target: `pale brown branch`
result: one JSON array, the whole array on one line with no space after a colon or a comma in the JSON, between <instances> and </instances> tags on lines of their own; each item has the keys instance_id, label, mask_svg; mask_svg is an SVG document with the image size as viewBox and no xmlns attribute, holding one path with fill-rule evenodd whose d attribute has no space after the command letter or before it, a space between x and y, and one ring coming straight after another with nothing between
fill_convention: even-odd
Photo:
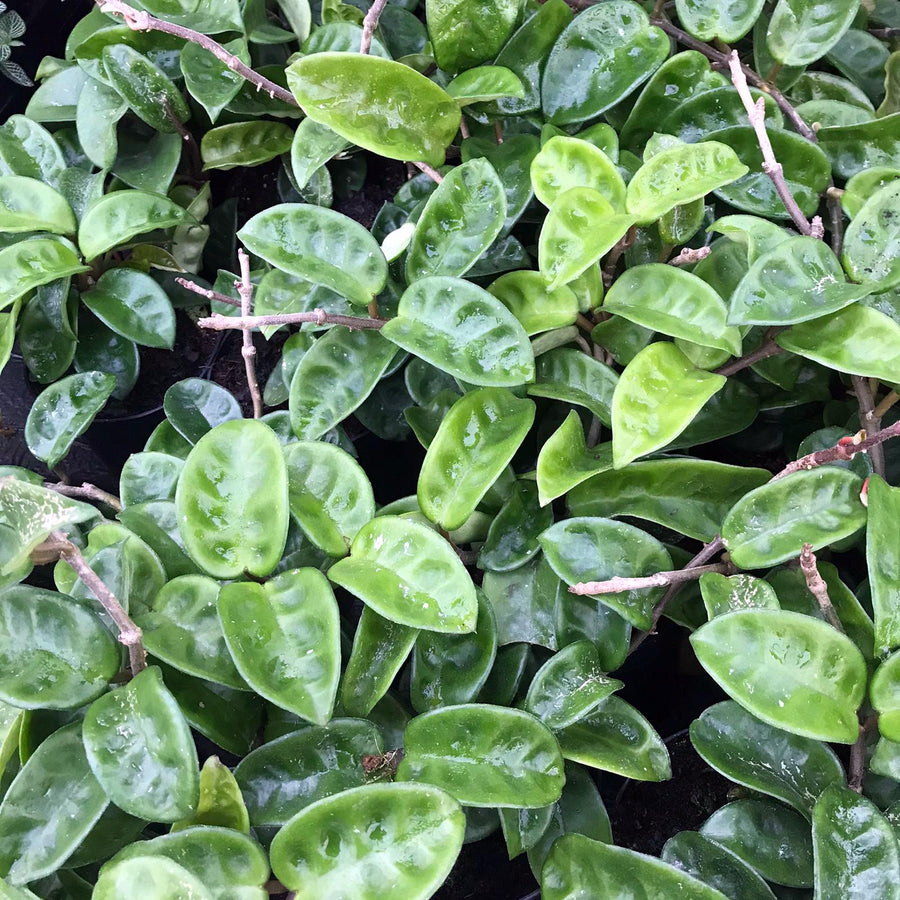
<instances>
[{"instance_id":1,"label":"pale brown branch","mask_svg":"<svg viewBox=\"0 0 900 900\"><path fill-rule=\"evenodd\" d=\"M220 331L225 330L240 330L259 327L289 325L298 325L306 323L342 325L352 329L366 329L377 330L382 328L387 320L376 318L348 316L328 313L319 307L309 312L276 314L257 316L242 316L238 317L215 315L199 319L197 323L199 327Z\"/></svg>"},{"instance_id":2,"label":"pale brown branch","mask_svg":"<svg viewBox=\"0 0 900 900\"><path fill-rule=\"evenodd\" d=\"M755 350L716 369L714 373L726 376L735 374L763 360L782 353L783 349L774 340L774 336L785 329L781 327L769 330L766 338L760 347Z\"/></svg>"},{"instance_id":3,"label":"pale brown branch","mask_svg":"<svg viewBox=\"0 0 900 900\"><path fill-rule=\"evenodd\" d=\"M747 113L748 119L756 134L758 143L763 156L762 169L772 182L779 196L798 230L805 235L821 238L825 233L820 219L810 222L799 207L785 180L782 166L777 160L765 124L765 102L762 96L755 103L750 92L746 75L741 64L737 51L732 51L728 59L732 82L737 90Z\"/></svg>"},{"instance_id":4,"label":"pale brown branch","mask_svg":"<svg viewBox=\"0 0 900 900\"><path fill-rule=\"evenodd\" d=\"M298 102L289 91L254 71L210 37L194 30L155 18L145 11L139 11L121 0L95 0L100 11L121 16L128 27L136 31L157 31L170 34L199 45L211 53L230 69L274 98L298 108Z\"/></svg>"},{"instance_id":5,"label":"pale brown branch","mask_svg":"<svg viewBox=\"0 0 900 900\"><path fill-rule=\"evenodd\" d=\"M702 565L678 570L658 572L646 577L614 577L606 581L590 582L581 582L569 587L568 592L578 595L600 595L675 585L698 579L705 573L726 573L731 567L725 564Z\"/></svg>"},{"instance_id":6,"label":"pale brown branch","mask_svg":"<svg viewBox=\"0 0 900 900\"><path fill-rule=\"evenodd\" d=\"M877 726L877 714L873 714L861 719L858 738L851 748L848 772L848 785L850 789L858 793L862 793L862 787L866 770L866 746L868 733Z\"/></svg>"},{"instance_id":7,"label":"pale brown branch","mask_svg":"<svg viewBox=\"0 0 900 900\"><path fill-rule=\"evenodd\" d=\"M900 399L900 394L895 390L891 390L876 407L874 411L875 418L880 420Z\"/></svg>"},{"instance_id":8,"label":"pale brown branch","mask_svg":"<svg viewBox=\"0 0 900 900\"><path fill-rule=\"evenodd\" d=\"M860 423L863 429L868 433L875 433L880 430L881 424L880 418L876 413L872 390L867 379L863 376L853 375L850 379L858 402ZM873 471L881 477L885 477L885 460L883 448L879 445L874 445L869 455L872 465Z\"/></svg>"},{"instance_id":9,"label":"pale brown branch","mask_svg":"<svg viewBox=\"0 0 900 900\"><path fill-rule=\"evenodd\" d=\"M690 265L696 263L710 255L711 251L711 246L703 246L698 248L683 248L679 254L668 261L668 265L679 266Z\"/></svg>"},{"instance_id":10,"label":"pale brown branch","mask_svg":"<svg viewBox=\"0 0 900 900\"><path fill-rule=\"evenodd\" d=\"M428 175L435 183L440 184L443 180L443 176L435 169L426 163L418 161L411 163L422 172Z\"/></svg>"},{"instance_id":11,"label":"pale brown branch","mask_svg":"<svg viewBox=\"0 0 900 900\"><path fill-rule=\"evenodd\" d=\"M363 31L360 44L360 54L367 54L370 52L372 40L374 32L378 26L379 19L384 9L387 4L387 0L374 0L364 18L362 27Z\"/></svg>"},{"instance_id":12,"label":"pale brown branch","mask_svg":"<svg viewBox=\"0 0 900 900\"><path fill-rule=\"evenodd\" d=\"M142 631L127 614L120 602L89 565L76 545L69 541L66 534L59 532L52 532L49 537L54 544L59 545L59 556L71 566L83 583L94 595L119 629L119 641L128 648L132 675L136 675L146 667L146 655L142 642Z\"/></svg>"},{"instance_id":13,"label":"pale brown branch","mask_svg":"<svg viewBox=\"0 0 900 900\"><path fill-rule=\"evenodd\" d=\"M242 355L245 365L245 372L253 407L254 418L261 418L263 411L262 397L259 388L256 372L256 349L253 343L252 327L244 327L242 331ZM253 291L250 269L250 258L243 248L239 248L238 254L241 279L235 283L241 299L241 318L244 319L250 316Z\"/></svg>"},{"instance_id":14,"label":"pale brown branch","mask_svg":"<svg viewBox=\"0 0 900 900\"><path fill-rule=\"evenodd\" d=\"M174 279L176 283L188 290L198 294L210 300L214 300L240 309L242 305L240 300L236 300L220 292L211 289L207 289L196 283L182 277L178 277Z\"/></svg>"},{"instance_id":15,"label":"pale brown branch","mask_svg":"<svg viewBox=\"0 0 900 900\"><path fill-rule=\"evenodd\" d=\"M799 559L800 567L805 579L808 590L814 596L827 620L836 629L845 634L844 628L834 608L830 598L827 585L819 572L817 565L817 560L810 543L804 543Z\"/></svg>"},{"instance_id":16,"label":"pale brown branch","mask_svg":"<svg viewBox=\"0 0 900 900\"><path fill-rule=\"evenodd\" d=\"M69 498L92 500L105 504L118 512L123 508L120 499L114 495L86 482L79 486L60 483L45 482L44 487Z\"/></svg>"}]
</instances>

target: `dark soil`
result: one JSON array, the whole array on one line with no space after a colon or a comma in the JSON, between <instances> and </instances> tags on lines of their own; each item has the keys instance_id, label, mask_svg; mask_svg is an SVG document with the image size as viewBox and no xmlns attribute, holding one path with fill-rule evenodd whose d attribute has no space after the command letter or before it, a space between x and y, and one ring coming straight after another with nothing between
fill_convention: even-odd
<instances>
[{"instance_id":1,"label":"dark soil","mask_svg":"<svg viewBox=\"0 0 900 900\"><path fill-rule=\"evenodd\" d=\"M353 219L369 229L379 211L385 202L391 201L399 189L408 179L406 168L402 163L366 153L367 175L364 189L342 198L336 196L332 208Z\"/></svg>"}]
</instances>

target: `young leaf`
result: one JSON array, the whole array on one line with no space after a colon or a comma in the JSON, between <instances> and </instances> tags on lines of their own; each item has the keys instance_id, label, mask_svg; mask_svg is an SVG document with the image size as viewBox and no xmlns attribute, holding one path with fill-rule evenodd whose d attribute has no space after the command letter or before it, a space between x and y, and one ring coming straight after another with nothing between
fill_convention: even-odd
<instances>
[{"instance_id":1,"label":"young leaf","mask_svg":"<svg viewBox=\"0 0 900 900\"><path fill-rule=\"evenodd\" d=\"M872 679L870 690L870 698L873 706L879 712L878 729L888 740L897 741L900 736L900 704L900 654L894 653L879 665Z\"/></svg>"},{"instance_id":2,"label":"young leaf","mask_svg":"<svg viewBox=\"0 0 900 900\"><path fill-rule=\"evenodd\" d=\"M222 763L216 756L209 756L200 771L200 799L196 814L191 818L174 823L171 832L182 831L197 825L215 826L232 829L250 835L250 824L247 809L234 776L229 768Z\"/></svg>"},{"instance_id":3,"label":"young leaf","mask_svg":"<svg viewBox=\"0 0 900 900\"><path fill-rule=\"evenodd\" d=\"M529 336L573 324L579 312L577 295L568 287L562 286L551 292L539 272L522 270L510 272L493 281L488 288L489 292L499 299L519 321Z\"/></svg>"},{"instance_id":4,"label":"young leaf","mask_svg":"<svg viewBox=\"0 0 900 900\"><path fill-rule=\"evenodd\" d=\"M557 198L571 188L580 187L591 188L603 196L617 213L625 212L625 184L616 166L602 150L585 140L571 137L555 136L545 143L531 164L530 173L535 195L545 206L551 207Z\"/></svg>"},{"instance_id":5,"label":"young leaf","mask_svg":"<svg viewBox=\"0 0 900 900\"><path fill-rule=\"evenodd\" d=\"M211 122L215 123L219 115L238 94L243 84L243 78L229 68L209 51L194 42L185 42L180 57L180 66L185 79L185 84L190 93L203 107L209 116ZM222 44L226 50L248 66L251 62L246 40L239 38Z\"/></svg>"},{"instance_id":6,"label":"young leaf","mask_svg":"<svg viewBox=\"0 0 900 900\"><path fill-rule=\"evenodd\" d=\"M540 503L544 507L553 500L573 489L592 476L612 468L612 446L610 442L589 449L586 444L581 420L577 412L573 410L556 431L547 440L542 447L537 460L536 476Z\"/></svg>"}]
</instances>

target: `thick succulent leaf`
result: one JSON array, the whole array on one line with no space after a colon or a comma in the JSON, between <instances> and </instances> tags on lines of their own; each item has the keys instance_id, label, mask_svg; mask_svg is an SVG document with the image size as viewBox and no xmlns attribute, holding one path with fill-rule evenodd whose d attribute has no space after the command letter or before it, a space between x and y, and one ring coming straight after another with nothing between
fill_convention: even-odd
<instances>
[{"instance_id":1,"label":"thick succulent leaf","mask_svg":"<svg viewBox=\"0 0 900 900\"><path fill-rule=\"evenodd\" d=\"M884 655L900 646L900 612L897 608L896 598L900 587L900 550L896 538L896 523L900 514L900 489L890 486L880 477L876 475L869 479L868 502L868 520L866 554L875 626L875 650L878 655Z\"/></svg>"},{"instance_id":2,"label":"thick succulent leaf","mask_svg":"<svg viewBox=\"0 0 900 900\"><path fill-rule=\"evenodd\" d=\"M327 287L357 304L366 305L383 289L387 276L387 265L378 243L364 227L338 212L309 204L286 203L269 208L250 219L238 233L238 237L250 251L283 271Z\"/></svg>"},{"instance_id":3,"label":"thick succulent leaf","mask_svg":"<svg viewBox=\"0 0 900 900\"><path fill-rule=\"evenodd\" d=\"M873 706L879 713L878 727L882 735L890 740L897 742L900 737L900 654L894 653L881 663L875 673L870 686L870 698Z\"/></svg>"},{"instance_id":4,"label":"thick succulent leaf","mask_svg":"<svg viewBox=\"0 0 900 900\"><path fill-rule=\"evenodd\" d=\"M696 368L673 343L655 342L639 352L626 367L617 384L612 402L613 456L615 468L621 469L637 458L646 455L671 443L687 428L703 407L726 383L726 377Z\"/></svg>"},{"instance_id":5,"label":"thick succulent leaf","mask_svg":"<svg viewBox=\"0 0 900 900\"><path fill-rule=\"evenodd\" d=\"M843 246L843 263L849 275L856 280L865 283L876 283L878 291L900 283L900 225L897 221L896 210L900 201L900 180L893 180L870 196L855 215L847 229Z\"/></svg>"},{"instance_id":6,"label":"thick succulent leaf","mask_svg":"<svg viewBox=\"0 0 900 900\"><path fill-rule=\"evenodd\" d=\"M397 774L398 780L430 783L441 787L465 805L479 807L541 807L558 800L564 781L563 760L555 737L540 721L526 712L485 704L471 704L447 707L420 715L410 722L405 733L405 755Z\"/></svg>"},{"instance_id":7,"label":"thick succulent leaf","mask_svg":"<svg viewBox=\"0 0 900 900\"><path fill-rule=\"evenodd\" d=\"M287 887L303 895L344 900L378 900L388 890L410 900L427 900L447 877L462 846L466 819L458 803L445 791L430 786L407 784L375 784L353 789L319 801L300 812L281 829L272 843L271 856L274 875ZM335 823L345 823L336 829Z\"/></svg>"},{"instance_id":8,"label":"thick succulent leaf","mask_svg":"<svg viewBox=\"0 0 900 900\"><path fill-rule=\"evenodd\" d=\"M233 771L247 806L253 826L282 825L311 803L367 783L362 761L366 755L378 756L384 750L379 729L372 722L359 719L334 719L327 725L306 727L270 741L246 755Z\"/></svg>"},{"instance_id":9,"label":"thick succulent leaf","mask_svg":"<svg viewBox=\"0 0 900 900\"><path fill-rule=\"evenodd\" d=\"M821 467L813 470L802 470L763 485L742 497L729 512L722 525L722 536L735 565L746 569L763 568L797 557L805 543L810 543L817 550L851 535L866 524L866 510L859 497L862 485L859 476L850 471L833 467Z\"/></svg>"},{"instance_id":10,"label":"thick succulent leaf","mask_svg":"<svg viewBox=\"0 0 900 900\"><path fill-rule=\"evenodd\" d=\"M0 176L0 232L10 233L43 232L72 235L78 229L74 214L65 198L52 187L36 179L15 175Z\"/></svg>"},{"instance_id":11,"label":"thick succulent leaf","mask_svg":"<svg viewBox=\"0 0 900 900\"><path fill-rule=\"evenodd\" d=\"M486 159L474 158L452 169L429 197L416 225L406 256L406 279L409 284L430 276L460 276L470 269L500 233L507 215L506 197L503 185L492 165Z\"/></svg>"},{"instance_id":12,"label":"thick succulent leaf","mask_svg":"<svg viewBox=\"0 0 900 900\"><path fill-rule=\"evenodd\" d=\"M125 685L95 701L87 710L84 723L84 744L91 769L112 802L121 809L139 818L161 822L172 822L194 815L199 799L199 774L197 754L189 727L175 699L163 684L161 672L156 666L144 670Z\"/></svg>"},{"instance_id":13,"label":"thick succulent leaf","mask_svg":"<svg viewBox=\"0 0 900 900\"><path fill-rule=\"evenodd\" d=\"M469 69L495 57L510 36L519 16L520 7L517 0L503 0L489 4L481 0L426 0L425 9L429 35L434 48L434 55L440 68L451 73Z\"/></svg>"},{"instance_id":14,"label":"thick succulent leaf","mask_svg":"<svg viewBox=\"0 0 900 900\"><path fill-rule=\"evenodd\" d=\"M0 806L0 870L6 880L15 885L24 885L58 870L75 851L107 808L109 802L103 789L91 772L82 741L81 724L77 722L60 729L44 740L29 758L9 787Z\"/></svg>"},{"instance_id":15,"label":"thick succulent leaf","mask_svg":"<svg viewBox=\"0 0 900 900\"><path fill-rule=\"evenodd\" d=\"M458 529L470 516L484 496L506 467L524 439L534 420L535 408L533 401L518 398L503 388L484 388L467 393L454 404L444 418L422 464L418 482L418 499L421 510L428 518L446 530Z\"/></svg>"},{"instance_id":16,"label":"thick succulent leaf","mask_svg":"<svg viewBox=\"0 0 900 900\"><path fill-rule=\"evenodd\" d=\"M349 146L349 142L326 126L311 119L307 118L301 121L294 133L291 150L291 168L297 188L301 190L305 188L318 170L327 162Z\"/></svg>"},{"instance_id":17,"label":"thick succulent leaf","mask_svg":"<svg viewBox=\"0 0 900 900\"><path fill-rule=\"evenodd\" d=\"M287 471L278 438L265 424L251 420L236 420L218 425L199 440L188 456L177 489L175 498L181 537L191 558L214 578L231 579L246 573L262 577L273 571L280 559L285 545L289 516Z\"/></svg>"},{"instance_id":18,"label":"thick succulent leaf","mask_svg":"<svg viewBox=\"0 0 900 900\"><path fill-rule=\"evenodd\" d=\"M618 576L627 577L646 575L671 568L671 558L659 541L632 525L598 517L569 518L552 526L539 537L546 559L560 578L569 585L592 581L601 581ZM646 629L651 628L653 607L663 593L660 587L600 595L597 599L617 612L636 627Z\"/></svg>"},{"instance_id":19,"label":"thick succulent leaf","mask_svg":"<svg viewBox=\"0 0 900 900\"><path fill-rule=\"evenodd\" d=\"M692 633L691 642L700 663L734 700L762 721L793 734L821 740L852 744L858 736L857 709L864 695L867 672L865 659L851 640L826 623L798 613L769 609L745 609L718 616Z\"/></svg>"},{"instance_id":20,"label":"thick succulent leaf","mask_svg":"<svg viewBox=\"0 0 900 900\"><path fill-rule=\"evenodd\" d=\"M199 879L184 867L169 859L156 859L138 856L111 863L104 868L91 896L95 900L137 900L138 895L144 900L173 900L178 897L189 897L193 900L213 900L213 895Z\"/></svg>"},{"instance_id":21,"label":"thick succulent leaf","mask_svg":"<svg viewBox=\"0 0 900 900\"><path fill-rule=\"evenodd\" d=\"M120 474L119 494L123 507L154 501L174 499L177 482L183 468L183 460L165 453L146 451L131 455L125 463Z\"/></svg>"},{"instance_id":22,"label":"thick succulent leaf","mask_svg":"<svg viewBox=\"0 0 900 900\"><path fill-rule=\"evenodd\" d=\"M225 585L219 593L217 606L226 642L239 672L256 692L271 702L316 724L325 724L331 717L340 675L340 630L337 604L327 579L317 569L305 568L284 572L262 585L246 582Z\"/></svg>"},{"instance_id":23,"label":"thick succulent leaf","mask_svg":"<svg viewBox=\"0 0 900 900\"><path fill-rule=\"evenodd\" d=\"M633 516L655 522L680 533L702 541L710 541L720 532L725 515L746 493L766 483L771 476L767 470L688 458L657 459L635 462L620 470L602 472L583 482L570 492L566 502L572 516ZM537 476L540 484L540 457Z\"/></svg>"},{"instance_id":24,"label":"thick succulent leaf","mask_svg":"<svg viewBox=\"0 0 900 900\"><path fill-rule=\"evenodd\" d=\"M540 505L545 506L556 498L565 494L593 476L613 468L611 442L588 448L585 440L583 426L579 415L573 409L559 427L547 440L542 447L537 460L536 475Z\"/></svg>"},{"instance_id":25,"label":"thick succulent leaf","mask_svg":"<svg viewBox=\"0 0 900 900\"><path fill-rule=\"evenodd\" d=\"M699 583L703 600L709 619L741 608L764 608L777 609L781 608L776 592L766 581L746 574L727 576L712 572L701 576Z\"/></svg>"},{"instance_id":26,"label":"thick succulent leaf","mask_svg":"<svg viewBox=\"0 0 900 900\"><path fill-rule=\"evenodd\" d=\"M611 424L613 399L618 380L616 373L611 367L578 350L567 348L557 348L541 354L536 361L535 384L529 385L528 390L532 396L551 398L585 407L607 426Z\"/></svg>"},{"instance_id":27,"label":"thick succulent leaf","mask_svg":"<svg viewBox=\"0 0 900 900\"><path fill-rule=\"evenodd\" d=\"M478 558L479 568L495 571L508 571L519 567L540 551L538 537L553 521L552 510L540 506L537 486L531 481L518 481L516 486L491 524Z\"/></svg>"},{"instance_id":28,"label":"thick succulent leaf","mask_svg":"<svg viewBox=\"0 0 900 900\"><path fill-rule=\"evenodd\" d=\"M579 311L577 295L569 288L564 285L550 292L539 272L522 270L506 273L490 284L488 290L504 304L520 322L529 336L573 324Z\"/></svg>"},{"instance_id":29,"label":"thick succulent leaf","mask_svg":"<svg viewBox=\"0 0 900 900\"><path fill-rule=\"evenodd\" d=\"M608 897L658 897L689 896L694 900L725 900L725 895L678 868L655 858L630 850L595 841L580 834L567 834L560 838L552 847L543 868L541 878L541 896L546 900L577 900L585 896Z\"/></svg>"},{"instance_id":30,"label":"thick succulent leaf","mask_svg":"<svg viewBox=\"0 0 900 900\"><path fill-rule=\"evenodd\" d=\"M330 52L320 52L305 56L288 67L287 76L290 89L309 117L328 127L352 143L388 158L404 160L421 160L434 166L444 163L445 150L458 132L460 121L460 109L457 103L437 84L405 65L370 55L349 55Z\"/></svg>"},{"instance_id":31,"label":"thick succulent leaf","mask_svg":"<svg viewBox=\"0 0 900 900\"><path fill-rule=\"evenodd\" d=\"M767 50L779 64L790 66L805 66L824 56L840 39L852 23L860 6L859 0L779 0L769 21L766 37Z\"/></svg>"},{"instance_id":32,"label":"thick succulent leaf","mask_svg":"<svg viewBox=\"0 0 900 900\"><path fill-rule=\"evenodd\" d=\"M34 238L20 241L0 250L0 309L4 309L35 288L88 270L69 246L59 240L43 238Z\"/></svg>"},{"instance_id":33,"label":"thick succulent leaf","mask_svg":"<svg viewBox=\"0 0 900 900\"><path fill-rule=\"evenodd\" d=\"M637 4L624 0L613 0L579 14L560 36L547 60L542 79L541 100L543 111L548 120L557 125L567 125L592 119L614 105L652 75L668 56L669 43L662 30L650 25L648 16ZM577 83L573 83L572 72L586 73Z\"/></svg>"},{"instance_id":34,"label":"thick succulent leaf","mask_svg":"<svg viewBox=\"0 0 900 900\"><path fill-rule=\"evenodd\" d=\"M706 42L716 38L723 42L733 42L744 36L751 28L763 9L764 0L741 0L735 3L724 4L711 0L676 0L676 7L681 25L694 37Z\"/></svg>"},{"instance_id":35,"label":"thick succulent leaf","mask_svg":"<svg viewBox=\"0 0 900 900\"><path fill-rule=\"evenodd\" d=\"M193 97L203 106L213 123L229 103L237 96L243 84L243 78L229 68L209 51L198 44L191 42L185 42L180 57L180 66L185 79L185 85ZM240 38L223 44L226 50L247 65L251 62L246 40Z\"/></svg>"},{"instance_id":36,"label":"thick succulent leaf","mask_svg":"<svg viewBox=\"0 0 900 900\"><path fill-rule=\"evenodd\" d=\"M689 728L692 745L708 764L731 780L746 787L788 803L809 819L818 798L831 785L844 783L844 771L834 752L823 742L789 733L762 722L733 701L724 701L708 708Z\"/></svg>"},{"instance_id":37,"label":"thick succulent leaf","mask_svg":"<svg viewBox=\"0 0 900 900\"><path fill-rule=\"evenodd\" d=\"M460 107L479 102L488 102L504 97L525 98L525 89L517 75L503 66L485 65L470 69L460 74L447 85L447 93L456 100Z\"/></svg>"},{"instance_id":38,"label":"thick succulent leaf","mask_svg":"<svg viewBox=\"0 0 900 900\"><path fill-rule=\"evenodd\" d=\"M288 152L293 144L293 131L288 125L276 122L258 120L232 123L211 129L204 134L201 143L201 156L204 171L215 170L229 170L234 168L258 166Z\"/></svg>"},{"instance_id":39,"label":"thick succulent leaf","mask_svg":"<svg viewBox=\"0 0 900 900\"><path fill-rule=\"evenodd\" d=\"M842 785L834 785L824 792L816 804L813 814L813 840L815 860L815 894L823 900L873 896L894 900L900 897L900 855L892 826L871 800Z\"/></svg>"},{"instance_id":40,"label":"thick succulent leaf","mask_svg":"<svg viewBox=\"0 0 900 900\"><path fill-rule=\"evenodd\" d=\"M510 386L525 383L534 377L533 351L523 326L502 303L486 291L469 282L456 278L438 276L419 280L405 291L401 297L397 315L382 328L381 334L397 345L454 376L475 385Z\"/></svg>"},{"instance_id":41,"label":"thick succulent leaf","mask_svg":"<svg viewBox=\"0 0 900 900\"><path fill-rule=\"evenodd\" d=\"M604 309L654 331L702 345L725 350L738 357L741 352L741 335L737 328L726 323L728 309L716 291L695 275L678 268L662 264L650 264L632 267L616 280L604 301Z\"/></svg>"},{"instance_id":42,"label":"thick succulent leaf","mask_svg":"<svg viewBox=\"0 0 900 900\"><path fill-rule=\"evenodd\" d=\"M615 211L620 213L625 211L625 184L613 161L602 150L585 140L573 137L555 136L545 143L531 164L530 173L535 195L545 206L551 207L557 198L571 188L580 187L591 188L599 193L608 201Z\"/></svg>"},{"instance_id":43,"label":"thick succulent leaf","mask_svg":"<svg viewBox=\"0 0 900 900\"><path fill-rule=\"evenodd\" d=\"M163 405L167 420L181 437L193 445L215 427L227 421L237 420L242 417L241 408L234 396L227 390L214 382L198 378L190 378L175 383L165 392Z\"/></svg>"},{"instance_id":44,"label":"thick succulent leaf","mask_svg":"<svg viewBox=\"0 0 900 900\"><path fill-rule=\"evenodd\" d=\"M32 454L45 462L51 470L66 456L75 440L87 429L97 414L102 409L116 385L116 379L111 375L94 371L69 376L51 385L40 394L29 411L24 430L26 443Z\"/></svg>"},{"instance_id":45,"label":"thick succulent leaf","mask_svg":"<svg viewBox=\"0 0 900 900\"><path fill-rule=\"evenodd\" d=\"M477 608L475 588L461 561L449 544L432 529L408 519L395 516L379 516L362 528L353 541L350 557L339 561L329 569L328 578L361 599L377 613L399 624L452 634L469 632L475 627Z\"/></svg>"}]
</instances>

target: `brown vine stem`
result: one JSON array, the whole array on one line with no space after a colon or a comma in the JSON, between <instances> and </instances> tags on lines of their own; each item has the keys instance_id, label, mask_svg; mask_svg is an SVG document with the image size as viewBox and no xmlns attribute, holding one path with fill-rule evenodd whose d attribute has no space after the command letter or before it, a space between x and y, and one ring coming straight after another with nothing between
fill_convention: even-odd
<instances>
[{"instance_id":1,"label":"brown vine stem","mask_svg":"<svg viewBox=\"0 0 900 900\"><path fill-rule=\"evenodd\" d=\"M146 12L137 10L121 0L95 0L101 12L121 16L129 28L136 31L157 31L170 34L199 45L211 53L230 69L269 95L293 106L300 106L291 92L254 71L210 37L194 30L158 19Z\"/></svg>"},{"instance_id":2,"label":"brown vine stem","mask_svg":"<svg viewBox=\"0 0 900 900\"><path fill-rule=\"evenodd\" d=\"M220 292L210 289L206 289L194 282L182 277L176 277L175 282L186 289L202 296L210 300L214 300L241 309L242 303Z\"/></svg>"},{"instance_id":3,"label":"brown vine stem","mask_svg":"<svg viewBox=\"0 0 900 900\"><path fill-rule=\"evenodd\" d=\"M870 34L882 40L891 40L900 39L900 28L896 27L887 27L889 28L875 29L869 29L869 34Z\"/></svg>"},{"instance_id":4,"label":"brown vine stem","mask_svg":"<svg viewBox=\"0 0 900 900\"><path fill-rule=\"evenodd\" d=\"M756 134L758 143L763 156L762 169L770 179L796 227L802 234L819 238L824 237L824 229L820 218L816 217L810 222L799 207L785 180L782 166L777 160L765 124L765 101L761 96L755 103L750 93L747 78L740 61L737 51L732 51L728 59L732 82L737 90L747 113L748 119Z\"/></svg>"},{"instance_id":5,"label":"brown vine stem","mask_svg":"<svg viewBox=\"0 0 900 900\"><path fill-rule=\"evenodd\" d=\"M578 595L600 595L659 587L666 587L698 579L703 575L709 573L723 574L732 570L728 564L712 564L710 565L699 565L679 570L659 572L645 577L615 577L605 581L576 583L568 588L569 592Z\"/></svg>"},{"instance_id":6,"label":"brown vine stem","mask_svg":"<svg viewBox=\"0 0 900 900\"><path fill-rule=\"evenodd\" d=\"M774 336L785 328L778 327L769 330L766 338L761 346L753 351L716 369L715 374L730 376L763 360L782 353L783 349L774 341Z\"/></svg>"},{"instance_id":7,"label":"brown vine stem","mask_svg":"<svg viewBox=\"0 0 900 900\"><path fill-rule=\"evenodd\" d=\"M862 784L865 776L866 748L866 737L870 730L877 726L877 718L874 714L861 719L859 735L856 741L851 747L848 771L848 787L858 793L862 793Z\"/></svg>"},{"instance_id":8,"label":"brown vine stem","mask_svg":"<svg viewBox=\"0 0 900 900\"><path fill-rule=\"evenodd\" d=\"M67 534L60 532L51 532L49 540L59 547L59 556L71 566L88 589L92 592L119 629L119 641L128 648L132 675L136 675L146 667L146 655L142 642L142 631L127 614L119 601L85 560L79 548L68 540Z\"/></svg>"},{"instance_id":9,"label":"brown vine stem","mask_svg":"<svg viewBox=\"0 0 900 900\"><path fill-rule=\"evenodd\" d=\"M804 543L799 559L800 568L804 576L808 590L814 596L827 620L836 630L845 634L845 630L834 608L830 598L827 585L819 572L817 565L817 559L810 543Z\"/></svg>"},{"instance_id":10,"label":"brown vine stem","mask_svg":"<svg viewBox=\"0 0 900 900\"><path fill-rule=\"evenodd\" d=\"M60 483L45 482L44 487L64 496L76 499L91 500L105 504L118 512L122 510L122 503L118 497L99 488L92 484L86 482L79 486Z\"/></svg>"},{"instance_id":11,"label":"brown vine stem","mask_svg":"<svg viewBox=\"0 0 900 900\"><path fill-rule=\"evenodd\" d=\"M879 419L883 417L900 399L900 394L895 390L891 390L875 408L875 416Z\"/></svg>"},{"instance_id":12,"label":"brown vine stem","mask_svg":"<svg viewBox=\"0 0 900 900\"><path fill-rule=\"evenodd\" d=\"M352 329L364 329L379 330L386 324L386 319L363 317L354 317L327 313L324 309L317 308L309 312L236 317L217 315L198 319L198 327L220 331L225 330L240 330L259 327L302 324L306 323L342 325Z\"/></svg>"},{"instance_id":13,"label":"brown vine stem","mask_svg":"<svg viewBox=\"0 0 900 900\"><path fill-rule=\"evenodd\" d=\"M360 45L360 54L368 54L370 50L374 32L378 26L379 19L384 9L387 4L387 0L375 0L364 17L362 28L363 30Z\"/></svg>"},{"instance_id":14,"label":"brown vine stem","mask_svg":"<svg viewBox=\"0 0 900 900\"><path fill-rule=\"evenodd\" d=\"M707 246L696 248L683 248L680 253L668 261L668 264L677 267L696 263L710 255L711 251L711 247Z\"/></svg>"},{"instance_id":15,"label":"brown vine stem","mask_svg":"<svg viewBox=\"0 0 900 900\"><path fill-rule=\"evenodd\" d=\"M867 378L853 374L851 381L859 406L860 424L867 433L875 433L879 431L881 426L881 421L876 412L872 389ZM885 459L883 449L880 445L875 445L869 454L874 472L881 477L885 477Z\"/></svg>"},{"instance_id":16,"label":"brown vine stem","mask_svg":"<svg viewBox=\"0 0 900 900\"><path fill-rule=\"evenodd\" d=\"M613 247L608 253L602 269L602 279L607 290L615 279L615 270L621 257L624 253L635 241L637 232L635 226L631 226L626 233Z\"/></svg>"},{"instance_id":17,"label":"brown vine stem","mask_svg":"<svg viewBox=\"0 0 900 900\"><path fill-rule=\"evenodd\" d=\"M246 326L242 331L242 355L245 365L245 371L253 406L254 418L258 419L262 416L263 408L262 398L259 388L256 372L256 349L253 342L252 328ZM245 319L250 316L253 291L250 269L250 258L243 248L239 248L238 255L241 278L235 284L241 299L241 318Z\"/></svg>"},{"instance_id":18,"label":"brown vine stem","mask_svg":"<svg viewBox=\"0 0 900 900\"><path fill-rule=\"evenodd\" d=\"M412 164L422 172L426 174L435 182L439 184L443 181L443 176L435 169L431 166L423 162L417 161Z\"/></svg>"}]
</instances>

